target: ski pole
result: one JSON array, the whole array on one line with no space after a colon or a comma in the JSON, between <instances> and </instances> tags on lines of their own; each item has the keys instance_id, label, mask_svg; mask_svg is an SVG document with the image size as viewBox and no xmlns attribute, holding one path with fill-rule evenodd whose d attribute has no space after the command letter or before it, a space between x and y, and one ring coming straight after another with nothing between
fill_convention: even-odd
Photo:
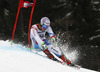
<instances>
[{"instance_id":1,"label":"ski pole","mask_svg":"<svg viewBox=\"0 0 100 72\"><path fill-rule=\"evenodd\" d=\"M65 54L64 54L62 50L59 46L58 42L56 40L55 42L56 46L59 48L62 54L63 55L68 59Z\"/></svg>"},{"instance_id":2,"label":"ski pole","mask_svg":"<svg viewBox=\"0 0 100 72\"><path fill-rule=\"evenodd\" d=\"M63 52L61 48L59 46L58 42L55 41L56 46L60 49L60 50L63 55Z\"/></svg>"}]
</instances>

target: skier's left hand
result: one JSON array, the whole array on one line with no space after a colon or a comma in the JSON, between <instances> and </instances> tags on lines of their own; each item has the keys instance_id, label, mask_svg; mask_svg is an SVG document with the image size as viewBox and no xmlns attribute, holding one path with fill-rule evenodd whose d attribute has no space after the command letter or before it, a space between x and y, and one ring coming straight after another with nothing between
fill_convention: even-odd
<instances>
[{"instance_id":1,"label":"skier's left hand","mask_svg":"<svg viewBox=\"0 0 100 72\"><path fill-rule=\"evenodd\" d=\"M52 41L55 42L57 40L53 37L52 36Z\"/></svg>"},{"instance_id":2,"label":"skier's left hand","mask_svg":"<svg viewBox=\"0 0 100 72\"><path fill-rule=\"evenodd\" d=\"M46 48L47 50L47 45L43 42L41 46L42 46L43 52Z\"/></svg>"}]
</instances>

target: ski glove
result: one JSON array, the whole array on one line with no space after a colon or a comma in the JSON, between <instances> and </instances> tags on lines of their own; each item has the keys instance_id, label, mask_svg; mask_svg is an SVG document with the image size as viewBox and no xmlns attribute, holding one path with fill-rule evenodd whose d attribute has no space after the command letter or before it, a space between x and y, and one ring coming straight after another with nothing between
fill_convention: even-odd
<instances>
[{"instance_id":1,"label":"ski glove","mask_svg":"<svg viewBox=\"0 0 100 72\"><path fill-rule=\"evenodd\" d=\"M46 48L47 50L47 45L43 42L41 46L42 46L42 47L43 52Z\"/></svg>"},{"instance_id":2,"label":"ski glove","mask_svg":"<svg viewBox=\"0 0 100 72\"><path fill-rule=\"evenodd\" d=\"M52 41L55 42L57 40L53 37L52 36Z\"/></svg>"}]
</instances>

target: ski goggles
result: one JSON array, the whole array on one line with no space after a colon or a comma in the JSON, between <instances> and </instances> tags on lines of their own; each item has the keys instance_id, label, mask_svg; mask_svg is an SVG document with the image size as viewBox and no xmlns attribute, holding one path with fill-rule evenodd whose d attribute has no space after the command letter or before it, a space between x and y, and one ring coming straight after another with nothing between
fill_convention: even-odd
<instances>
[{"instance_id":1,"label":"ski goggles","mask_svg":"<svg viewBox=\"0 0 100 72\"><path fill-rule=\"evenodd\" d=\"M46 29L50 26L45 25L42 25L43 28Z\"/></svg>"}]
</instances>

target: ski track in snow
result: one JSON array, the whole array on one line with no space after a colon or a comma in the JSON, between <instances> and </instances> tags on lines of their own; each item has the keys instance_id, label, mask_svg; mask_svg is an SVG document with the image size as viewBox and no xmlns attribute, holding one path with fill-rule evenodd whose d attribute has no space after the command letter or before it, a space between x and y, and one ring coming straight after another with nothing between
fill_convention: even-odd
<instances>
[{"instance_id":1,"label":"ski track in snow","mask_svg":"<svg viewBox=\"0 0 100 72\"><path fill-rule=\"evenodd\" d=\"M79 69L76 69L68 66L62 65L61 64L51 60L43 57L39 55L34 53L28 49L26 47L19 44L13 44L11 47L11 42L7 40L7 41L0 40L0 72L98 72L96 71L95 71L83 68Z\"/></svg>"}]
</instances>

